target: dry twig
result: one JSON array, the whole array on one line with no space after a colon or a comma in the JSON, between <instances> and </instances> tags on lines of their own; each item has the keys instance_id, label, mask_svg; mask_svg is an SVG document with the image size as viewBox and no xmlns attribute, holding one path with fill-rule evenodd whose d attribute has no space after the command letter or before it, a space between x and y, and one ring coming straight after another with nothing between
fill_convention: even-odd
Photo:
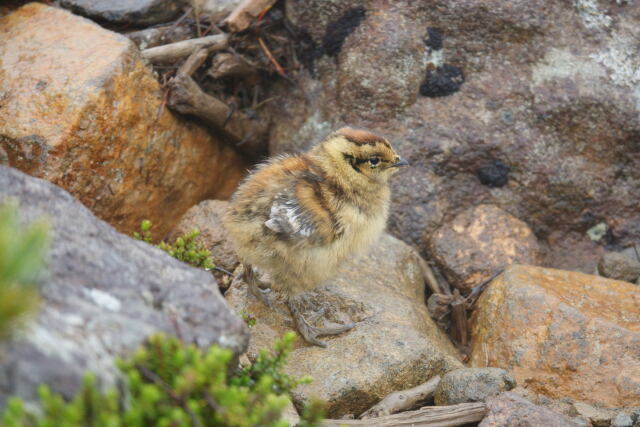
<instances>
[{"instance_id":1,"label":"dry twig","mask_svg":"<svg viewBox=\"0 0 640 427\"><path fill-rule=\"evenodd\" d=\"M266 45L266 44L261 37L258 37L258 41L262 49L269 60L274 66L279 75L283 77L286 77L286 73L285 73L284 69L275 58L271 52Z\"/></svg>"},{"instance_id":2,"label":"dry twig","mask_svg":"<svg viewBox=\"0 0 640 427\"><path fill-rule=\"evenodd\" d=\"M440 376L435 376L425 383L410 389L394 392L388 395L378 403L365 412L359 417L362 419L370 419L393 414L413 408L417 403L426 401L432 397L441 379Z\"/></svg>"},{"instance_id":3,"label":"dry twig","mask_svg":"<svg viewBox=\"0 0 640 427\"><path fill-rule=\"evenodd\" d=\"M246 30L251 25L252 21L262 15L267 11L275 4L277 0L244 0L241 4L237 6L235 10L224 20L224 24L228 27L230 31L236 33Z\"/></svg>"},{"instance_id":4,"label":"dry twig","mask_svg":"<svg viewBox=\"0 0 640 427\"><path fill-rule=\"evenodd\" d=\"M264 154L265 148L263 144L266 127L259 121L250 119L241 113L235 112L225 103L217 98L207 94L201 89L191 76L202 64L206 59L208 52L204 49L199 49L192 54L180 68L173 79L169 83L170 93L167 106L180 113L193 115L203 120L214 129L217 133L236 145L239 149L253 157Z\"/></svg>"},{"instance_id":5,"label":"dry twig","mask_svg":"<svg viewBox=\"0 0 640 427\"><path fill-rule=\"evenodd\" d=\"M227 77L245 77L252 80L257 79L257 70L248 63L242 56L230 53L219 53L213 58L211 66L207 73L210 76L216 79Z\"/></svg>"},{"instance_id":6,"label":"dry twig","mask_svg":"<svg viewBox=\"0 0 640 427\"><path fill-rule=\"evenodd\" d=\"M225 34L219 34L198 38L192 39L146 49L142 51L142 56L152 63L169 62L177 60L190 55L197 50L202 48L207 50L208 52L225 49L228 45L228 36Z\"/></svg>"},{"instance_id":7,"label":"dry twig","mask_svg":"<svg viewBox=\"0 0 640 427\"><path fill-rule=\"evenodd\" d=\"M456 405L431 407L424 407L415 411L409 411L377 418L362 420L325 420L321 423L321 427L356 426L387 427L406 426L445 427L452 427L481 421L485 416L487 411L485 403L477 402L479 403L464 403Z\"/></svg>"}]
</instances>

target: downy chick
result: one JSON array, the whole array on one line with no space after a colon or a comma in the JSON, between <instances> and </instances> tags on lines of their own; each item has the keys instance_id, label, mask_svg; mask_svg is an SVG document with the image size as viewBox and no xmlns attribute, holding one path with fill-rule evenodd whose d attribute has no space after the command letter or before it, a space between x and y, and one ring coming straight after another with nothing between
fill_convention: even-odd
<instances>
[{"instance_id":1,"label":"downy chick","mask_svg":"<svg viewBox=\"0 0 640 427\"><path fill-rule=\"evenodd\" d=\"M299 332L308 342L325 347L317 336L337 334L352 329L353 324L320 328L310 325L301 314L299 295L316 287L332 277L342 263L356 253L366 250L384 231L388 215L390 199L389 180L399 167L408 165L407 161L399 157L386 139L364 130L341 128L304 154L277 157L259 167L244 180L232 198L224 223L244 265L245 278L251 292L270 306L269 300L259 286L258 276L266 272L270 279L270 288L285 295Z\"/></svg>"}]
</instances>

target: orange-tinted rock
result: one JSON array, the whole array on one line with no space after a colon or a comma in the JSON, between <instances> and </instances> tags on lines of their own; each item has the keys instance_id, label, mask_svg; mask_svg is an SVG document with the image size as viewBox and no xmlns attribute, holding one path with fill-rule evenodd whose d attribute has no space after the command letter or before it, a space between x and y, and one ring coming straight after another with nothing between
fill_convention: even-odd
<instances>
[{"instance_id":1,"label":"orange-tinted rock","mask_svg":"<svg viewBox=\"0 0 640 427\"><path fill-rule=\"evenodd\" d=\"M142 219L149 218L160 234L165 233L190 206L205 198L223 198L229 196L244 172L245 163L233 150L211 137L204 128L178 119L164 106L162 89L150 71L141 60L137 48L126 38L60 9L31 3L0 20L0 163L12 166L61 186L78 198L97 215L123 231L129 232L138 228Z\"/></svg>"},{"instance_id":2,"label":"orange-tinted rock","mask_svg":"<svg viewBox=\"0 0 640 427\"><path fill-rule=\"evenodd\" d=\"M541 394L556 398L570 397L578 400L610 407L633 406L640 403L640 290L633 284L580 273L528 266L511 266L490 284L478 301L473 318L471 365L476 366L490 366L508 369L519 384Z\"/></svg>"},{"instance_id":3,"label":"orange-tinted rock","mask_svg":"<svg viewBox=\"0 0 640 427\"><path fill-rule=\"evenodd\" d=\"M535 236L527 225L507 212L493 205L481 205L465 211L437 230L431 240L431 253L442 269L452 285L461 289L469 289L488 279L508 265L516 263L527 264L537 264L539 260L539 247Z\"/></svg>"}]
</instances>

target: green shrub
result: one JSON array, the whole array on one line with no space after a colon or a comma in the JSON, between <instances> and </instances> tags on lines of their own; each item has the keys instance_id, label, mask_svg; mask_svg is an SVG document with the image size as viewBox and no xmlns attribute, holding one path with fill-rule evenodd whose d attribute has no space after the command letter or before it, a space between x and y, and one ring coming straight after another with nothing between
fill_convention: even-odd
<instances>
[{"instance_id":1,"label":"green shrub","mask_svg":"<svg viewBox=\"0 0 640 427\"><path fill-rule=\"evenodd\" d=\"M193 266L208 270L216 268L211 257L211 252L203 247L196 239L199 234L199 230L193 230L192 232L178 237L173 244L162 241L156 246L168 253L175 258L179 260L187 263ZM134 232L134 238L150 243L153 241L151 231L152 224L148 219L141 222L140 232Z\"/></svg>"},{"instance_id":2,"label":"green shrub","mask_svg":"<svg viewBox=\"0 0 640 427\"><path fill-rule=\"evenodd\" d=\"M287 426L286 421L281 420L281 414L289 399L288 394L298 385L309 380L296 380L283 373L282 368L295 340L295 334L289 333L275 344L273 351L261 351L254 364L233 373L230 365L232 357L231 351L214 346L203 352L195 346L182 344L178 339L161 335L154 336L128 360L118 363L126 379L127 393L112 391L105 394L99 392L94 380L88 375L82 389L71 402L66 403L60 396L52 393L45 385L39 390L43 410L40 416L26 410L21 400L15 398L10 401L3 415L3 427L81 427L204 426L230 426L237 427L264 426ZM322 417L320 406L315 403L304 409L301 426L316 426Z\"/></svg>"},{"instance_id":3,"label":"green shrub","mask_svg":"<svg viewBox=\"0 0 640 427\"><path fill-rule=\"evenodd\" d=\"M38 299L36 285L37 280L44 265L48 242L48 226L43 222L36 222L27 227L21 227L18 218L18 209L16 205L10 203L6 203L0 207L0 340L8 338L17 325L24 317L28 313L36 307Z\"/></svg>"}]
</instances>

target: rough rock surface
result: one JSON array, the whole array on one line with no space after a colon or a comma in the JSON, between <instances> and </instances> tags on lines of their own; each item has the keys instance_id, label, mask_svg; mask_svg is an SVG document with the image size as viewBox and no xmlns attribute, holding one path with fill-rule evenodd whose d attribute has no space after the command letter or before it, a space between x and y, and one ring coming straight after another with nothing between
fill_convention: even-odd
<instances>
[{"instance_id":1,"label":"rough rock surface","mask_svg":"<svg viewBox=\"0 0 640 427\"><path fill-rule=\"evenodd\" d=\"M598 271L602 276L614 279L635 283L640 276L640 262L634 253L628 253L631 251L625 251L623 252L608 252L603 255L598 264Z\"/></svg>"},{"instance_id":2,"label":"rough rock surface","mask_svg":"<svg viewBox=\"0 0 640 427\"><path fill-rule=\"evenodd\" d=\"M640 237L640 214L636 202L640 197L640 148L636 142L640 133L640 58L637 54L637 41L640 37L640 2L576 0L550 3L542 0L493 1L439 0L433 2L366 0L288 0L286 15L310 37L308 56L315 74L305 71L295 77L299 85L282 102L269 108L277 109L269 143L273 152L303 150L328 132L344 124L366 127L388 136L412 165L394 179L390 232L424 249L436 229L463 211L482 203L497 205L528 224L543 245L547 266L591 273L605 245L621 246ZM464 83L447 96L427 97L418 94L428 71L447 70L455 66L464 74ZM609 231L596 243L585 232L599 223L607 223ZM326 41L341 42L340 49L331 56L324 53ZM364 19L357 23L350 11L360 7L365 9Z\"/></svg>"},{"instance_id":3,"label":"rough rock surface","mask_svg":"<svg viewBox=\"0 0 640 427\"><path fill-rule=\"evenodd\" d=\"M526 224L494 205L480 205L463 212L437 230L433 235L430 242L430 252L452 285L461 289L470 289L478 285L511 264L538 264L541 258L539 246L535 236Z\"/></svg>"},{"instance_id":4,"label":"rough rock surface","mask_svg":"<svg viewBox=\"0 0 640 427\"><path fill-rule=\"evenodd\" d=\"M452 405L469 402L480 402L484 401L488 398L512 389L516 386L516 382L510 374L503 369L495 368L465 368L452 371L444 375L436 390L434 397L435 404L439 406L446 405Z\"/></svg>"},{"instance_id":5,"label":"rough rock surface","mask_svg":"<svg viewBox=\"0 0 640 427\"><path fill-rule=\"evenodd\" d=\"M560 399L566 397L607 407L637 406L640 389L640 290L633 284L580 273L526 266L511 266L490 284L479 299L473 316L471 365L476 367L493 366L508 369L518 383L537 393Z\"/></svg>"},{"instance_id":6,"label":"rough rock surface","mask_svg":"<svg viewBox=\"0 0 640 427\"><path fill-rule=\"evenodd\" d=\"M162 89L130 40L62 9L31 3L0 20L0 164L8 164L32 175L44 178L68 190L98 216L125 233L137 230L143 218L152 220L160 238L189 207L203 199L228 197L244 173L246 165L233 150L212 137L204 128L178 119L163 106Z\"/></svg>"},{"instance_id":7,"label":"rough rock surface","mask_svg":"<svg viewBox=\"0 0 640 427\"><path fill-rule=\"evenodd\" d=\"M104 385L114 385L117 371L113 359L130 353L151 334L163 331L204 347L217 343L239 353L245 350L248 340L248 332L244 323L229 310L221 296L211 275L175 260L159 249L121 234L99 219L65 191L45 181L28 176L14 169L0 166L0 204L9 199L18 200L21 221L28 222L44 217L52 224L52 246L49 253L48 271L40 290L41 302L39 313L21 336L3 346L0 356L0 408L9 396L18 395L33 402L39 383L46 383L66 397L71 397L81 384L85 371L93 371Z\"/></svg>"},{"instance_id":8,"label":"rough rock surface","mask_svg":"<svg viewBox=\"0 0 640 427\"><path fill-rule=\"evenodd\" d=\"M619 412L611 421L611 427L632 427L634 423L632 416L630 414L623 412Z\"/></svg>"},{"instance_id":9,"label":"rough rock surface","mask_svg":"<svg viewBox=\"0 0 640 427\"><path fill-rule=\"evenodd\" d=\"M324 318L336 323L359 322L352 330L338 336L324 338L328 344L327 348L312 346L298 340L285 371L295 376L310 375L315 379L312 384L299 387L293 396L296 404L315 395L327 403L328 415L334 418L347 414L359 414L393 391L406 389L424 382L433 376L463 367L455 350L446 336L428 316L424 300L424 283L416 252L405 244L388 235L384 235L368 254L359 256L343 266L337 277L318 290L308 293L307 303L324 310ZM256 318L257 322L251 329L249 357L255 357L259 349L269 347L273 341L295 327L286 306L280 301L271 310L252 296L247 296L246 284L235 280L225 296L229 305L239 313L243 312ZM310 310L305 316L313 318Z\"/></svg>"},{"instance_id":10,"label":"rough rock surface","mask_svg":"<svg viewBox=\"0 0 640 427\"><path fill-rule=\"evenodd\" d=\"M113 24L129 24L141 26L157 24L169 21L181 13L181 2L177 0L111 0L107 1L103 0L61 0L60 5L76 13L101 22L105 22Z\"/></svg>"},{"instance_id":11,"label":"rough rock surface","mask_svg":"<svg viewBox=\"0 0 640 427\"><path fill-rule=\"evenodd\" d=\"M209 16L213 22L219 22L228 16L243 0L191 0L192 6L199 11L200 14L205 14Z\"/></svg>"},{"instance_id":12,"label":"rough rock surface","mask_svg":"<svg viewBox=\"0 0 640 427\"><path fill-rule=\"evenodd\" d=\"M233 247L228 239L228 235L222 223L222 218L229 202L217 200L207 200L201 202L187 211L180 220L177 226L172 230L168 237L171 241L179 236L189 233L195 229L200 231L197 240L207 249L211 251L212 257L215 265L231 272L235 270L239 262ZM230 284L230 276L221 271L214 271L214 275L218 281L228 286L227 280Z\"/></svg>"},{"instance_id":13,"label":"rough rock surface","mask_svg":"<svg viewBox=\"0 0 640 427\"><path fill-rule=\"evenodd\" d=\"M487 416L480 422L479 427L509 427L513 426L526 427L552 426L557 427L573 427L576 425L567 418L562 415L540 406L535 405L524 398L514 393L506 392L488 399L486 403L488 410Z\"/></svg>"},{"instance_id":14,"label":"rough rock surface","mask_svg":"<svg viewBox=\"0 0 640 427\"><path fill-rule=\"evenodd\" d=\"M615 415L613 411L594 407L583 402L575 402L573 406L578 415L587 420L589 420L593 427L606 427L610 426L612 419Z\"/></svg>"}]
</instances>

